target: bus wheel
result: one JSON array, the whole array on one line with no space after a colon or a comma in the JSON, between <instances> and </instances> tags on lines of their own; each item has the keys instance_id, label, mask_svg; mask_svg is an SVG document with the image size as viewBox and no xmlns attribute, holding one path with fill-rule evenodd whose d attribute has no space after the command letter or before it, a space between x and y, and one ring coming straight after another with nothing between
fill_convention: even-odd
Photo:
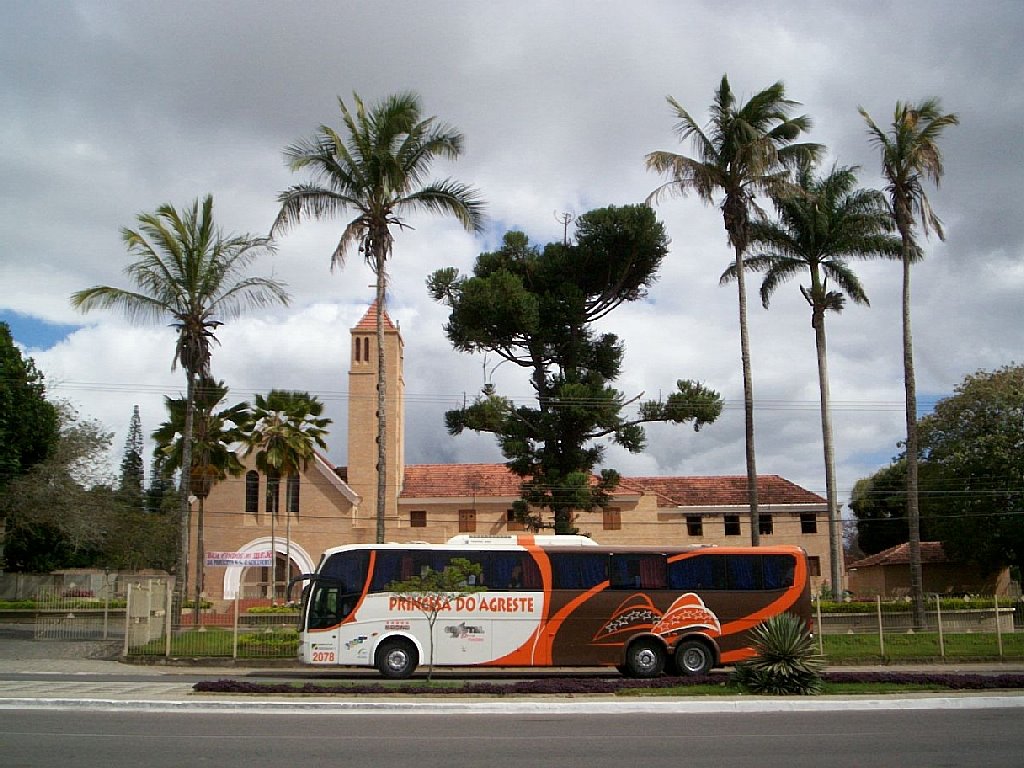
<instances>
[{"instance_id":1,"label":"bus wheel","mask_svg":"<svg viewBox=\"0 0 1024 768\"><path fill-rule=\"evenodd\" d=\"M625 665L629 675L636 678L653 678L661 674L665 665L665 650L657 641L649 639L641 639L630 645L627 654Z\"/></svg>"},{"instance_id":2,"label":"bus wheel","mask_svg":"<svg viewBox=\"0 0 1024 768\"><path fill-rule=\"evenodd\" d=\"M679 673L683 675L706 675L712 668L714 661L713 654L708 645L698 640L687 640L678 645L675 655L675 664Z\"/></svg>"},{"instance_id":3,"label":"bus wheel","mask_svg":"<svg viewBox=\"0 0 1024 768\"><path fill-rule=\"evenodd\" d=\"M376 665L379 672L385 677L395 679L403 679L409 677L415 669L418 663L416 648L407 640L399 638L384 641L377 650L376 659Z\"/></svg>"}]
</instances>

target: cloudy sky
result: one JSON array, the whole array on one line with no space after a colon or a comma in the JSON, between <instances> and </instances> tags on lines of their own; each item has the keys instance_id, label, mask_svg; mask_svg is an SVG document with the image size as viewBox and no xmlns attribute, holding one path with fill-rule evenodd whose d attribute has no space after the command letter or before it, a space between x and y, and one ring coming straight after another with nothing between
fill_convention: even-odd
<instances>
[{"instance_id":1,"label":"cloudy sky","mask_svg":"<svg viewBox=\"0 0 1024 768\"><path fill-rule=\"evenodd\" d=\"M120 272L128 261L118 230L167 201L179 207L212 192L218 222L228 232L265 233L277 213L276 194L301 179L284 166L281 149L324 124L340 125L336 99L357 92L369 102L406 88L419 92L425 109L466 134L464 157L434 170L476 186L488 202L489 224L483 236L466 235L454 222L415 216L396 239L389 302L406 340L408 462L498 461L501 457L488 436L447 437L442 415L493 379L505 394L528 399L530 387L505 366L452 351L441 330L448 313L428 298L423 281L432 270L451 265L466 270L510 228L522 229L539 245L562 237L561 215L643 200L661 180L643 169L650 150L692 151L675 140L669 94L702 122L723 72L742 100L779 79L815 123L809 139L828 145L826 164L860 165L863 186L881 186L878 156L867 140L858 105L886 125L897 101L938 96L962 121L942 138L947 175L929 198L947 226L947 241L926 243L927 258L913 272L915 350L921 407L927 408L969 373L1021 360L1024 233L1019 191L1024 165L1024 6L1018 0L858 2L383 2L66 2L6 0L0 39L0 191L0 317L47 377L51 392L114 431L113 462L119 461L134 403L148 433L163 419L162 395L182 392L184 376L170 370L175 336L167 326L131 327L119 314L97 311L83 317L69 307L70 293L97 284L127 286ZM669 393L678 378L695 378L719 390L727 402L721 419L698 434L685 427L653 426L644 454L607 453L607 464L628 475L743 474L744 468L742 395L735 288L717 283L731 256L718 209L685 198L664 200L656 209L672 237L672 250L647 301L614 312L606 327L623 338L627 352L620 387L627 395ZM280 239L277 253L253 269L287 282L293 304L231 322L220 329L212 367L240 400L277 386L318 392L334 420L329 457L344 464L349 329L367 309L373 278L356 254L344 270L328 271L329 258L344 221L305 223ZM890 461L903 433L899 266L893 262L856 264L872 303L827 319L840 496L845 501L854 482ZM779 290L769 311L752 302L750 316L759 472L779 474L824 495L816 368L809 314L795 282Z\"/></svg>"}]
</instances>

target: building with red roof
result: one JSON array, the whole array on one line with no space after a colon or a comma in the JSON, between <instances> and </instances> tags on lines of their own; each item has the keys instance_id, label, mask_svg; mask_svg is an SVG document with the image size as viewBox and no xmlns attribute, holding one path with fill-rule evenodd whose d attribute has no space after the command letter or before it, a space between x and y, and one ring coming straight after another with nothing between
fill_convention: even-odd
<instances>
[{"instance_id":1,"label":"building with red roof","mask_svg":"<svg viewBox=\"0 0 1024 768\"><path fill-rule=\"evenodd\" d=\"M266 479L250 464L243 481L218 483L205 503L204 547L207 551L252 553L273 550L279 563L277 597L281 598L287 577L314 570L324 549L349 543L369 543L376 540L377 456L377 307L374 303L350 332L347 466L337 467L320 454L293 482L289 504L282 481L276 516L270 513ZM384 312L387 469L385 475L385 540L442 542L459 533L502 535L524 530L512 513L512 505L519 497L520 480L502 463L406 465L404 457L404 409L403 342L400 330ZM603 544L746 545L751 539L746 476L702 476L698 477L622 477L607 508L578 512L575 523L580 532ZM830 571L826 499L775 474L758 477L761 543L800 545L808 552L815 590ZM205 590L211 600L264 596L272 590L269 568L231 566L207 568Z\"/></svg>"}]
</instances>

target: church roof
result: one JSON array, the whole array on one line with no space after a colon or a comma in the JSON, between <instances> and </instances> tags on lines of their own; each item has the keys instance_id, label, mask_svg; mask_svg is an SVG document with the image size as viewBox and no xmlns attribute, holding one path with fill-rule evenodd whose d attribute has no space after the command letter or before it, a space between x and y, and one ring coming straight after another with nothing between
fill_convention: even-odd
<instances>
[{"instance_id":1,"label":"church roof","mask_svg":"<svg viewBox=\"0 0 1024 768\"><path fill-rule=\"evenodd\" d=\"M503 464L423 464L425 465L406 465L402 494L402 498L455 497L487 496L494 497L518 497L520 490L521 478L515 475Z\"/></svg>"},{"instance_id":2,"label":"church roof","mask_svg":"<svg viewBox=\"0 0 1024 768\"><path fill-rule=\"evenodd\" d=\"M352 330L355 332L375 332L377 319L378 306L375 300L370 306L362 318ZM393 323L385 309L383 316L385 330L397 331L397 326Z\"/></svg>"},{"instance_id":3,"label":"church roof","mask_svg":"<svg viewBox=\"0 0 1024 768\"><path fill-rule=\"evenodd\" d=\"M401 498L406 499L419 498L518 497L521 480L503 464L425 464L406 466ZM742 506L747 504L746 476L721 476L717 477L623 477L612 495L656 494L658 507ZM823 504L825 499L779 476L767 475L758 478L759 500L764 505Z\"/></svg>"}]
</instances>

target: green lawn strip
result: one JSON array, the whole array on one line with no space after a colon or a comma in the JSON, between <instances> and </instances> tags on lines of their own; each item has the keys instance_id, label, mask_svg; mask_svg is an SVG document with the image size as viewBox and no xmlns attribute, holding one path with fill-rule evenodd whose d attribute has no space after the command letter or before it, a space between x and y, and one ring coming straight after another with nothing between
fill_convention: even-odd
<instances>
[{"instance_id":1,"label":"green lawn strip","mask_svg":"<svg viewBox=\"0 0 1024 768\"><path fill-rule=\"evenodd\" d=\"M824 654L830 664L861 661L876 661L881 659L879 639L876 634L823 635ZM884 634L885 660L938 660L942 658L938 633ZM999 644L995 634L954 633L944 635L943 641L946 659L994 659L999 657ZM1024 658L1024 633L1009 633L1002 636L1002 654L1004 658Z\"/></svg>"}]
</instances>

